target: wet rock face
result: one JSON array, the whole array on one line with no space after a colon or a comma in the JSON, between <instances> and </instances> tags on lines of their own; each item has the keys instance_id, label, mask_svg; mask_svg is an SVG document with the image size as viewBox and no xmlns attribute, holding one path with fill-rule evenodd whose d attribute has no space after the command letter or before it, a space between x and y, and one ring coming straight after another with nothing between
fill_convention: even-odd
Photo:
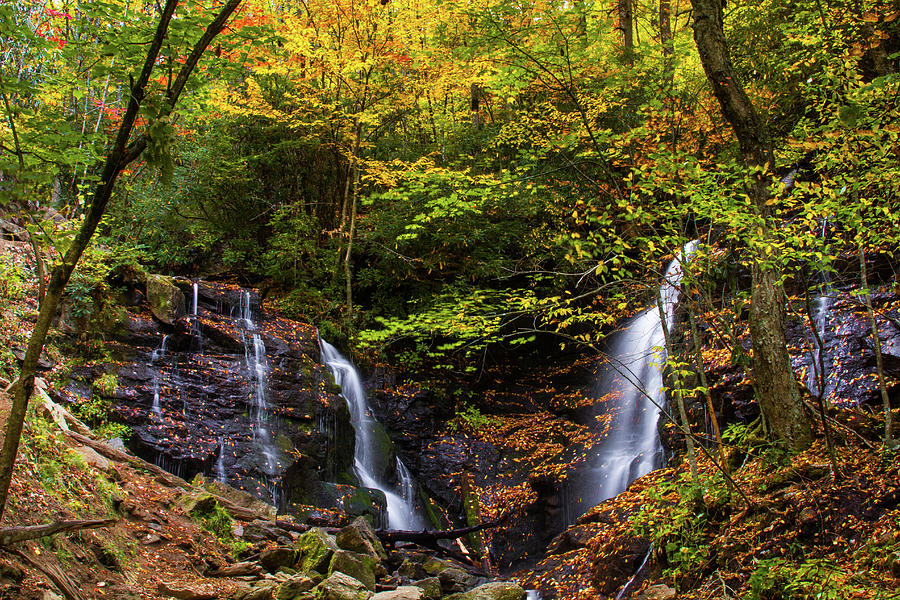
<instances>
[{"instance_id":1,"label":"wet rock face","mask_svg":"<svg viewBox=\"0 0 900 600\"><path fill-rule=\"evenodd\" d=\"M823 356L825 381L825 398L835 403L850 404L881 403L877 376L875 350L870 325L863 300L843 290L829 291L824 301L813 304L813 315L824 349ZM897 296L891 293L872 293L873 308L876 312L885 370L888 379L896 381L900 376L900 314L896 307ZM815 393L818 388L818 378L812 375L816 344L808 319L798 319L788 324L787 332L795 370L806 374L801 380ZM896 384L889 380L889 391L893 397L897 393Z\"/></svg>"},{"instance_id":2,"label":"wet rock face","mask_svg":"<svg viewBox=\"0 0 900 600\"><path fill-rule=\"evenodd\" d=\"M149 310L129 320L133 327L112 346L118 365L102 365L80 371L67 392L83 396L91 391L83 389L102 372L115 370L119 383L113 399L115 413L133 429L132 449L141 456L188 480L199 473L247 491L283 509L312 504L320 497L321 481L352 478L353 434L343 398L328 390L326 370L319 362L318 342L314 327L265 314L259 310L256 296L234 287L203 284L199 286L198 315L180 315L169 326L152 318ZM181 282L187 293L173 285L171 297L187 297L187 312L191 312L192 285ZM264 394L264 408L259 403L259 393ZM254 333L262 344L254 345Z\"/></svg>"}]
</instances>

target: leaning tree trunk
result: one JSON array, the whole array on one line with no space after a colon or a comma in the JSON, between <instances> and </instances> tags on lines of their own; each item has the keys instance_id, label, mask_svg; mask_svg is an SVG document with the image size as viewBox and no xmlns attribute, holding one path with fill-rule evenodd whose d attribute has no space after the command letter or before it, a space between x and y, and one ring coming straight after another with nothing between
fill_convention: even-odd
<instances>
[{"instance_id":1,"label":"leaning tree trunk","mask_svg":"<svg viewBox=\"0 0 900 600\"><path fill-rule=\"evenodd\" d=\"M168 0L163 8L155 34L150 43L142 70L131 86L130 98L112 148L107 157L100 180L95 189L91 204L77 234L59 265L54 268L32 333L14 390L13 402L6 425L2 448L0 448L0 519L2 519L29 400L33 392L36 367L47 334L67 284L81 256L87 247L105 211L118 176L125 167L139 157L146 147L147 137L143 134L129 144L129 140L146 92L146 88L161 48L178 1ZM214 37L220 33L241 0L228 0L194 46L166 95L162 116L168 116L174 107L200 57Z\"/></svg>"},{"instance_id":2,"label":"leaning tree trunk","mask_svg":"<svg viewBox=\"0 0 900 600\"><path fill-rule=\"evenodd\" d=\"M804 410L790 362L784 331L784 298L777 258L768 256L758 249L766 246L766 240L774 237L767 223L771 215L769 187L771 180L767 173L774 164L774 157L766 129L740 82L731 62L724 33L722 0L692 0L694 38L703 65L723 114L735 132L745 163L755 169L750 192L760 221L763 239L756 246L752 274L752 288L750 314L750 331L753 350L753 373L756 394L762 411L774 434L794 449L803 449L811 443L812 431L808 417Z\"/></svg>"}]
</instances>

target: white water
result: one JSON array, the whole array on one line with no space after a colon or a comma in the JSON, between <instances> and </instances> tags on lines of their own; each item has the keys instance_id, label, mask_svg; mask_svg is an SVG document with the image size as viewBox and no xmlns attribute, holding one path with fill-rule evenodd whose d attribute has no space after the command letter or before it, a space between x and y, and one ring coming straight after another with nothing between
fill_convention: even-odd
<instances>
[{"instance_id":1,"label":"white water","mask_svg":"<svg viewBox=\"0 0 900 600\"><path fill-rule=\"evenodd\" d=\"M614 336L607 350L609 368L598 381L595 391L599 397L606 397L614 419L608 436L594 455L589 457L587 467L578 475L572 491L577 496L571 500L579 507L579 514L602 501L621 493L632 481L658 467L664 454L657 429L660 412L665 403L662 370L665 360L665 338L658 308L655 304L630 320L628 326ZM681 294L682 260L689 260L696 250L698 241L687 243L680 255L669 264L659 291L666 325L671 332L675 307Z\"/></svg>"},{"instance_id":2,"label":"white water","mask_svg":"<svg viewBox=\"0 0 900 600\"><path fill-rule=\"evenodd\" d=\"M216 476L218 481L224 483L228 482L224 462L225 444L224 437L220 436L219 441L219 452L215 467L216 469Z\"/></svg>"},{"instance_id":3,"label":"white water","mask_svg":"<svg viewBox=\"0 0 900 600\"><path fill-rule=\"evenodd\" d=\"M354 471L363 486L383 491L387 499L388 525L391 529L412 530L424 527L424 521L415 509L415 486L409 471L398 458L396 466L400 489L378 480L373 473L376 458L377 448L374 436L374 430L377 423L371 413L359 374L351 362L339 353L332 345L320 338L320 344L323 362L333 374L335 381L342 389L342 395L347 402L356 436L354 455Z\"/></svg>"},{"instance_id":4,"label":"white water","mask_svg":"<svg viewBox=\"0 0 900 600\"><path fill-rule=\"evenodd\" d=\"M827 323L826 321L834 299L825 291L822 295L818 296L811 301L811 308L813 324L820 339L824 340ZM810 339L812 346L812 359L810 367L807 372L807 379L806 383L809 390L815 395L819 395L819 383L820 379L819 370L820 354L821 350L814 336L810 334ZM827 379L827 367L825 370L825 376ZM823 356L823 367L825 362Z\"/></svg>"},{"instance_id":5,"label":"white water","mask_svg":"<svg viewBox=\"0 0 900 600\"><path fill-rule=\"evenodd\" d=\"M244 347L245 363L253 383L251 391L251 412L254 423L253 428L253 436L258 445L265 463L262 470L269 475L274 474L278 465L277 450L268 427L267 377L268 373L264 343L253 322L250 307L250 293L245 291L241 296L241 320L250 336L249 343L246 333L242 332L242 340Z\"/></svg>"},{"instance_id":6,"label":"white water","mask_svg":"<svg viewBox=\"0 0 900 600\"><path fill-rule=\"evenodd\" d=\"M198 312L198 306L199 286L197 282L194 282L192 286L193 295L192 296L192 315L197 316Z\"/></svg>"},{"instance_id":7,"label":"white water","mask_svg":"<svg viewBox=\"0 0 900 600\"><path fill-rule=\"evenodd\" d=\"M827 324L827 318L833 303L833 298L830 287L830 280L827 272L823 271L819 276L821 277L820 292L811 302L812 325L819 337L824 343ZM820 394L819 385L820 378L819 367L821 350L813 334L809 335L812 351L812 357L811 364L807 372L806 385L814 396ZM827 236L828 219L823 219L820 237L824 241ZM823 397L827 394L827 378L828 374L827 365L827 356L822 357L826 384Z\"/></svg>"},{"instance_id":8,"label":"white water","mask_svg":"<svg viewBox=\"0 0 900 600\"><path fill-rule=\"evenodd\" d=\"M160 384L159 380L160 376L159 372L155 370L153 377L153 397L152 410L154 414L161 415L160 389ZM166 344L168 335L164 335L159 348L155 349L151 354L150 366L155 365L156 361L165 356L166 350Z\"/></svg>"}]
</instances>

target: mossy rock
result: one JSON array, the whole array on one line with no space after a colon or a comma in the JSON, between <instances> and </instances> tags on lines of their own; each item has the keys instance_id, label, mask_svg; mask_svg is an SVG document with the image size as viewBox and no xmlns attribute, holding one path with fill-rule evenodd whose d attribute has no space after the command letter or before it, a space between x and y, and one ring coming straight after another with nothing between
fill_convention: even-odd
<instances>
[{"instance_id":1,"label":"mossy rock","mask_svg":"<svg viewBox=\"0 0 900 600\"><path fill-rule=\"evenodd\" d=\"M215 510L218 503L216 498L212 495L208 493L200 492L202 493L185 493L178 499L177 504L185 513L191 517L198 518L209 515Z\"/></svg>"},{"instance_id":2,"label":"mossy rock","mask_svg":"<svg viewBox=\"0 0 900 600\"><path fill-rule=\"evenodd\" d=\"M372 473L377 480L383 480L393 471L396 460L395 450L392 442L386 430L382 424L376 421L370 423L372 431L372 463L371 465Z\"/></svg>"},{"instance_id":3,"label":"mossy rock","mask_svg":"<svg viewBox=\"0 0 900 600\"><path fill-rule=\"evenodd\" d=\"M433 557L432 557L424 562L423 567L425 571L428 575L436 576L440 574L441 572L454 567L452 563Z\"/></svg>"},{"instance_id":4,"label":"mossy rock","mask_svg":"<svg viewBox=\"0 0 900 600\"><path fill-rule=\"evenodd\" d=\"M363 583L369 590L374 592L376 583L375 570L377 563L373 557L345 550L339 550L333 554L328 571L329 576L335 573L344 573Z\"/></svg>"},{"instance_id":5,"label":"mossy rock","mask_svg":"<svg viewBox=\"0 0 900 600\"><path fill-rule=\"evenodd\" d=\"M442 590L440 580L436 577L431 577L413 581L411 585L422 589L425 600L439 600L442 594Z\"/></svg>"},{"instance_id":6,"label":"mossy rock","mask_svg":"<svg viewBox=\"0 0 900 600\"><path fill-rule=\"evenodd\" d=\"M351 524L341 529L336 536L337 543L340 548L354 552L367 555L380 562L387 559L387 554L368 518L357 517Z\"/></svg>"},{"instance_id":7,"label":"mossy rock","mask_svg":"<svg viewBox=\"0 0 900 600\"><path fill-rule=\"evenodd\" d=\"M340 572L336 572L314 588L311 592L315 600L370 600L374 594L364 584L352 577Z\"/></svg>"},{"instance_id":8,"label":"mossy rock","mask_svg":"<svg viewBox=\"0 0 900 600\"><path fill-rule=\"evenodd\" d=\"M305 572L316 571L323 574L327 572L333 555L338 549L334 536L329 535L323 528L312 528L297 540L295 548L301 553L300 570Z\"/></svg>"},{"instance_id":9,"label":"mossy rock","mask_svg":"<svg viewBox=\"0 0 900 600\"><path fill-rule=\"evenodd\" d=\"M463 593L453 594L444 598L444 600L524 600L526 597L526 592L521 586L512 582L494 582L485 584Z\"/></svg>"},{"instance_id":10,"label":"mossy rock","mask_svg":"<svg viewBox=\"0 0 900 600\"><path fill-rule=\"evenodd\" d=\"M302 573L295 575L287 581L279 585L274 595L274 600L298 600L306 596L312 597L312 594L306 594L324 580L320 574L312 573Z\"/></svg>"},{"instance_id":11,"label":"mossy rock","mask_svg":"<svg viewBox=\"0 0 900 600\"><path fill-rule=\"evenodd\" d=\"M172 278L160 275L148 275L146 282L146 295L151 311L157 319L166 324L171 325L180 317L186 315L184 294L174 283Z\"/></svg>"},{"instance_id":12,"label":"mossy rock","mask_svg":"<svg viewBox=\"0 0 900 600\"><path fill-rule=\"evenodd\" d=\"M349 515L369 517L376 523L380 523L385 520L387 513L387 499L383 491L361 487L357 487L353 493L344 498L343 508Z\"/></svg>"}]
</instances>

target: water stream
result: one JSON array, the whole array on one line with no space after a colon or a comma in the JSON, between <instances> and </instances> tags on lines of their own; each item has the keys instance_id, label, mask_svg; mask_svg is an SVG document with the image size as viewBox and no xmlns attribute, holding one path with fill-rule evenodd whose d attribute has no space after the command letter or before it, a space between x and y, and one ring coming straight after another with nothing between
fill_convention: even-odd
<instances>
[{"instance_id":1,"label":"water stream","mask_svg":"<svg viewBox=\"0 0 900 600\"><path fill-rule=\"evenodd\" d=\"M377 442L376 431L381 427L372 415L363 387L360 375L352 363L338 352L336 348L320 338L320 345L323 363L329 368L336 382L342 389L342 396L347 400L356 437L354 456L354 471L363 486L383 491L387 499L388 525L391 529L412 530L424 527L424 520L415 508L415 484L406 466L397 458L395 468L399 487L386 483L376 472L376 465L383 462L387 457L382 455L385 450Z\"/></svg>"},{"instance_id":2,"label":"water stream","mask_svg":"<svg viewBox=\"0 0 900 600\"><path fill-rule=\"evenodd\" d=\"M631 320L624 329L613 335L607 347L607 361L596 381L594 394L603 400L597 406L613 416L610 434L588 458L586 466L576 475L567 490L567 521L571 522L591 507L622 492L632 481L658 467L663 460L663 450L657 429L660 412L666 401L661 368L665 361L665 338L658 308L656 302ZM669 264L659 290L666 326L671 331L674 319L674 311L681 292L682 262L691 258L699 242L694 241L685 245L681 253Z\"/></svg>"},{"instance_id":3,"label":"water stream","mask_svg":"<svg viewBox=\"0 0 900 600\"><path fill-rule=\"evenodd\" d=\"M152 412L158 416L161 415L160 388L160 380L161 374L158 369L154 369L152 384L153 397ZM150 366L155 368L155 363L161 358L165 356L166 350L166 346L168 335L164 335L159 348L155 349L151 354Z\"/></svg>"},{"instance_id":4,"label":"water stream","mask_svg":"<svg viewBox=\"0 0 900 600\"><path fill-rule=\"evenodd\" d=\"M245 329L241 337L244 348L245 362L252 382L251 399L251 417L253 421L253 438L257 445L264 460L263 471L269 476L273 476L279 466L277 455L278 451L273 441L268 422L269 418L269 408L267 400L267 380L268 374L265 345L253 321L250 303L250 292L244 291L241 296L240 308L242 321Z\"/></svg>"}]
</instances>

